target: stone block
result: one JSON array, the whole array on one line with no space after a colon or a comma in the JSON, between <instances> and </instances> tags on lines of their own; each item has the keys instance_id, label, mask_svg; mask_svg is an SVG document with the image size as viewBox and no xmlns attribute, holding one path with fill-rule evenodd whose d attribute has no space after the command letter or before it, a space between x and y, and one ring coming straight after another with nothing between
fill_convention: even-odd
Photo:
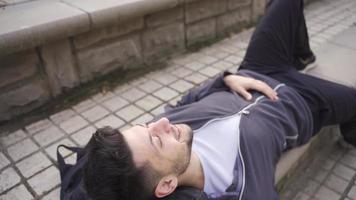
<instances>
[{"instance_id":1,"label":"stone block","mask_svg":"<svg viewBox=\"0 0 356 200\"><path fill-rule=\"evenodd\" d=\"M135 118L144 113L144 111L139 108L138 107L133 105L130 105L126 107L117 112L116 111L116 116L117 115L123 119L127 122L128 122Z\"/></svg>"},{"instance_id":2,"label":"stone block","mask_svg":"<svg viewBox=\"0 0 356 200\"><path fill-rule=\"evenodd\" d=\"M60 196L60 188L58 188L52 191L48 194L41 199L43 200L58 200Z\"/></svg>"},{"instance_id":3,"label":"stone block","mask_svg":"<svg viewBox=\"0 0 356 200\"><path fill-rule=\"evenodd\" d=\"M35 176L28 180L29 185L31 186L36 193L37 195L41 195L49 191L60 183L60 178L59 171L56 167L52 166L49 168L48 168Z\"/></svg>"},{"instance_id":4,"label":"stone block","mask_svg":"<svg viewBox=\"0 0 356 200\"><path fill-rule=\"evenodd\" d=\"M186 4L185 13L186 24L187 23L191 23L197 21L214 16L215 16L222 13L226 11L227 7L227 1L225 0L206 0L202 1L197 1L192 3Z\"/></svg>"},{"instance_id":5,"label":"stone block","mask_svg":"<svg viewBox=\"0 0 356 200\"><path fill-rule=\"evenodd\" d=\"M13 89L9 91L3 92L0 95L0 121L9 119L14 116L23 113L28 112L28 111L37 107L42 104L48 99L49 95L43 81L37 80Z\"/></svg>"},{"instance_id":6,"label":"stone block","mask_svg":"<svg viewBox=\"0 0 356 200\"><path fill-rule=\"evenodd\" d=\"M147 61L152 61L155 57L156 59L164 57L174 51L181 51L184 47L185 34L184 33L184 25L181 23L175 23L170 25L165 26L154 29L150 29L144 32L142 40L144 59Z\"/></svg>"},{"instance_id":7,"label":"stone block","mask_svg":"<svg viewBox=\"0 0 356 200\"><path fill-rule=\"evenodd\" d=\"M165 88L162 88L154 93L152 94L155 96L163 100L163 101L167 101L179 95L179 93L167 87L163 87Z\"/></svg>"},{"instance_id":8,"label":"stone block","mask_svg":"<svg viewBox=\"0 0 356 200\"><path fill-rule=\"evenodd\" d=\"M26 139L22 141L12 146L11 146L7 149L8 153L13 160L16 161L38 150L38 146L33 142L29 139Z\"/></svg>"},{"instance_id":9,"label":"stone block","mask_svg":"<svg viewBox=\"0 0 356 200\"><path fill-rule=\"evenodd\" d=\"M116 111L121 108L127 105L128 103L129 102L124 99L118 96L115 97L103 102L102 104L111 111L113 112Z\"/></svg>"},{"instance_id":10,"label":"stone block","mask_svg":"<svg viewBox=\"0 0 356 200\"><path fill-rule=\"evenodd\" d=\"M183 93L194 87L194 85L184 80L179 80L174 83L170 85L170 87L180 92L181 93Z\"/></svg>"},{"instance_id":11,"label":"stone block","mask_svg":"<svg viewBox=\"0 0 356 200\"><path fill-rule=\"evenodd\" d=\"M82 113L81 113L88 121L93 122L98 120L109 114L109 111L102 107L103 106L98 105L94 107Z\"/></svg>"},{"instance_id":12,"label":"stone block","mask_svg":"<svg viewBox=\"0 0 356 200\"><path fill-rule=\"evenodd\" d=\"M103 28L92 30L91 31L74 37L73 41L76 49L80 49L85 48L100 42L114 38L142 29L144 25L144 22L143 18L135 18L123 23L118 25L114 25Z\"/></svg>"},{"instance_id":13,"label":"stone block","mask_svg":"<svg viewBox=\"0 0 356 200\"><path fill-rule=\"evenodd\" d=\"M97 128L101 128L107 126L109 126L115 129L116 129L124 125L125 124L124 121L113 115L110 115L106 117L94 124Z\"/></svg>"},{"instance_id":14,"label":"stone block","mask_svg":"<svg viewBox=\"0 0 356 200\"><path fill-rule=\"evenodd\" d=\"M148 15L145 18L147 27L151 28L154 27L165 25L176 22L176 21L184 19L183 18L183 7L178 7L166 10L165 10L155 13Z\"/></svg>"},{"instance_id":15,"label":"stone block","mask_svg":"<svg viewBox=\"0 0 356 200\"><path fill-rule=\"evenodd\" d=\"M60 94L64 88L73 88L79 84L79 80L76 68L74 62L74 57L72 53L72 50L70 45L69 40L62 40L43 45L41 48L41 52L44 64L44 66L47 76L51 90L52 95L56 96Z\"/></svg>"},{"instance_id":16,"label":"stone block","mask_svg":"<svg viewBox=\"0 0 356 200\"><path fill-rule=\"evenodd\" d=\"M75 133L71 136L75 142L76 142L81 146L85 146L88 142L94 133L95 133L96 129L94 127L90 126L87 127Z\"/></svg>"},{"instance_id":17,"label":"stone block","mask_svg":"<svg viewBox=\"0 0 356 200\"><path fill-rule=\"evenodd\" d=\"M20 130L18 130L14 132L0 138L0 144L5 147L6 147L19 141L22 140L27 137L27 136L24 131L23 132L20 128Z\"/></svg>"},{"instance_id":18,"label":"stone block","mask_svg":"<svg viewBox=\"0 0 356 200\"><path fill-rule=\"evenodd\" d=\"M17 52L24 49L28 49L45 43L46 42L64 38L87 31L90 27L90 22L88 14L79 9L59 1L28 1L30 2L7 7L6 9L2 9L0 15L0 22L1 26L0 33L0 54L9 54L13 52Z\"/></svg>"},{"instance_id":19,"label":"stone block","mask_svg":"<svg viewBox=\"0 0 356 200\"><path fill-rule=\"evenodd\" d=\"M253 0L252 5L252 17L253 21L256 21L257 20L264 15L267 2L267 0Z\"/></svg>"},{"instance_id":20,"label":"stone block","mask_svg":"<svg viewBox=\"0 0 356 200\"><path fill-rule=\"evenodd\" d=\"M48 167L52 164L50 160L41 152L39 152L27 158L16 164L16 166L20 171L22 175L26 178L28 178L38 172Z\"/></svg>"},{"instance_id":21,"label":"stone block","mask_svg":"<svg viewBox=\"0 0 356 200\"><path fill-rule=\"evenodd\" d=\"M57 140L65 135L59 128L55 126L52 126L48 128L39 133L35 134L33 137L39 145L43 147Z\"/></svg>"},{"instance_id":22,"label":"stone block","mask_svg":"<svg viewBox=\"0 0 356 200\"><path fill-rule=\"evenodd\" d=\"M232 32L240 31L243 27L251 21L251 9L249 6L245 6L232 12L227 13L218 17L217 20L217 31L218 35L226 35Z\"/></svg>"},{"instance_id":23,"label":"stone block","mask_svg":"<svg viewBox=\"0 0 356 200\"><path fill-rule=\"evenodd\" d=\"M15 185L20 182L20 177L15 171L13 168L8 168L0 172L0 193L4 192L5 191Z\"/></svg>"},{"instance_id":24,"label":"stone block","mask_svg":"<svg viewBox=\"0 0 356 200\"><path fill-rule=\"evenodd\" d=\"M0 196L0 199L3 200L31 200L35 199L33 197L28 191L25 186L21 184L21 185L18 186L12 189L7 193L3 195Z\"/></svg>"},{"instance_id":25,"label":"stone block","mask_svg":"<svg viewBox=\"0 0 356 200\"><path fill-rule=\"evenodd\" d=\"M186 30L187 40L188 46L189 46L196 43L206 41L210 39L212 39L216 37L216 22L215 18L211 18L211 19L204 20L200 22L188 25Z\"/></svg>"},{"instance_id":26,"label":"stone block","mask_svg":"<svg viewBox=\"0 0 356 200\"><path fill-rule=\"evenodd\" d=\"M15 83L24 79L34 76L34 75L37 71L37 67L39 66L39 60L37 55L34 49L29 50L4 56L0 56L0 61L1 65L0 70L0 88L2 88Z\"/></svg>"},{"instance_id":27,"label":"stone block","mask_svg":"<svg viewBox=\"0 0 356 200\"><path fill-rule=\"evenodd\" d=\"M66 133L70 134L88 125L88 122L81 117L77 115L73 117L72 117L61 123L59 125Z\"/></svg>"},{"instance_id":28,"label":"stone block","mask_svg":"<svg viewBox=\"0 0 356 200\"><path fill-rule=\"evenodd\" d=\"M141 51L141 47L140 40L138 35L129 35L131 36L126 38L122 38L119 40L109 41L96 46L92 48L86 49L78 52L78 61L79 65L80 77L82 81L86 81L94 76L102 75L112 71L119 68L127 69L135 65L140 65L142 58Z\"/></svg>"},{"instance_id":29,"label":"stone block","mask_svg":"<svg viewBox=\"0 0 356 200\"><path fill-rule=\"evenodd\" d=\"M1 170L5 167L10 164L10 162L2 152L0 152L0 170Z\"/></svg>"},{"instance_id":30,"label":"stone block","mask_svg":"<svg viewBox=\"0 0 356 200\"><path fill-rule=\"evenodd\" d=\"M238 8L243 7L250 5L251 5L251 4L253 0L228 0L228 8L229 10L233 10Z\"/></svg>"},{"instance_id":31,"label":"stone block","mask_svg":"<svg viewBox=\"0 0 356 200\"><path fill-rule=\"evenodd\" d=\"M145 97L135 103L137 105L146 111L149 111L156 107L163 102L160 101L160 100L150 95L149 95Z\"/></svg>"}]
</instances>

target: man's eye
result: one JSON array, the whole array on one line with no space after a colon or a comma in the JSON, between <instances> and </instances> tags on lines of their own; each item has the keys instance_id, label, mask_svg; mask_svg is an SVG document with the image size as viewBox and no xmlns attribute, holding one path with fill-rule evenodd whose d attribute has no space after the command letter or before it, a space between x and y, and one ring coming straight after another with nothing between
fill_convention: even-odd
<instances>
[{"instance_id":1,"label":"man's eye","mask_svg":"<svg viewBox=\"0 0 356 200\"><path fill-rule=\"evenodd\" d=\"M161 138L160 138L156 136L152 137L154 138L156 142L159 146L160 147L162 147L162 143Z\"/></svg>"}]
</instances>

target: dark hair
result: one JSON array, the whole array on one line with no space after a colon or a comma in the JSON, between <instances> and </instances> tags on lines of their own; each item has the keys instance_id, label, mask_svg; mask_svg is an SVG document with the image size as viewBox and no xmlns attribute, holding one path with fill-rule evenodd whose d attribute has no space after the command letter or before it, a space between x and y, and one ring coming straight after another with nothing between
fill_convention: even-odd
<instances>
[{"instance_id":1,"label":"dark hair","mask_svg":"<svg viewBox=\"0 0 356 200\"><path fill-rule=\"evenodd\" d=\"M88 160L84 168L84 184L89 196L94 200L130 200L151 199L153 194L154 184L155 181L152 175L153 170L147 165L139 168L135 166L132 154L122 134L117 130L110 127L105 127L97 130L88 143L86 148L88 152Z\"/></svg>"}]
</instances>

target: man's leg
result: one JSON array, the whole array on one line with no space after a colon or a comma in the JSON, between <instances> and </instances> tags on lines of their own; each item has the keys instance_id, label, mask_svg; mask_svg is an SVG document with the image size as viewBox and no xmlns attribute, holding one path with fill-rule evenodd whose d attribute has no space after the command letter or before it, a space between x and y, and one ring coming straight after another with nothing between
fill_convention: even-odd
<instances>
[{"instance_id":1,"label":"man's leg","mask_svg":"<svg viewBox=\"0 0 356 200\"><path fill-rule=\"evenodd\" d=\"M313 115L314 133L315 135L323 126L340 124L340 130L342 135L346 141L352 144L356 147L356 89L308 75L300 73L295 70L289 70L288 72L282 73L271 74L271 77L276 79L295 89L306 101Z\"/></svg>"},{"instance_id":2,"label":"man's leg","mask_svg":"<svg viewBox=\"0 0 356 200\"><path fill-rule=\"evenodd\" d=\"M273 73L276 71L285 70L293 67L295 57L313 55L309 46L309 40L305 23L303 8L303 0L272 0L269 4L267 12L257 27L252 37L243 62L240 69L248 69L260 72L260 73L267 74Z\"/></svg>"}]
</instances>

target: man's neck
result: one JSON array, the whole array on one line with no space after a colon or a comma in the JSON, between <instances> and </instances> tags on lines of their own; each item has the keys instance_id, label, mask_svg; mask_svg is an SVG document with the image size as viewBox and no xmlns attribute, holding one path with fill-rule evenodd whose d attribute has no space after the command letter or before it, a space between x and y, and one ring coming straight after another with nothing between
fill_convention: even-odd
<instances>
[{"instance_id":1,"label":"man's neck","mask_svg":"<svg viewBox=\"0 0 356 200\"><path fill-rule=\"evenodd\" d=\"M184 173L178 177L178 182L179 186L188 186L197 188L201 190L203 190L204 186L204 176L203 169L199 158L192 150L192 153L190 163L188 167Z\"/></svg>"}]
</instances>

